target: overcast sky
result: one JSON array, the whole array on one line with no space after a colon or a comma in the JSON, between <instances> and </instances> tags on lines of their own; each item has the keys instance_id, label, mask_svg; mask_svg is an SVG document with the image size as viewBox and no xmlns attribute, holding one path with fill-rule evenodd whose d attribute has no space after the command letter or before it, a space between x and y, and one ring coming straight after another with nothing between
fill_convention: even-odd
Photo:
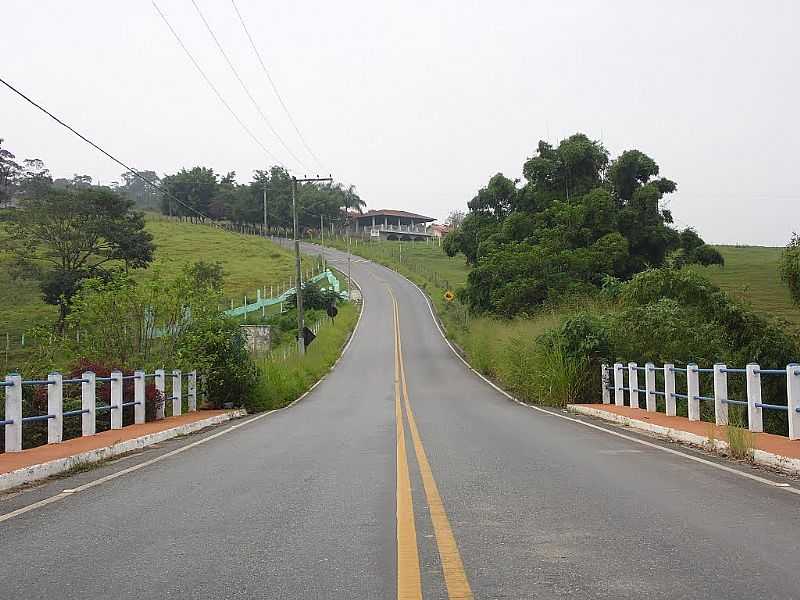
<instances>
[{"instance_id":1,"label":"overcast sky","mask_svg":"<svg viewBox=\"0 0 800 600\"><path fill-rule=\"evenodd\" d=\"M363 2L348 1L280 2L237 0L237 4L283 97L310 146L325 166L316 168L275 97L242 30L230 0L196 0L240 74L276 130L306 166L297 164L262 120L223 60L190 0L157 0L159 6L226 100L262 143L296 174L321 172L356 186L370 208L405 209L443 219L451 209L460 209L498 171L515 178L541 138L556 142L577 130L602 141L614 156L631 147L649 154L679 187L670 204L679 225L693 225L710 242L784 245L793 230L799 230L797 164L800 153L799 2L787 1L588 2L434 1ZM218 100L179 47L149 0L3 0L0 75L125 161L162 174L201 164L221 173L234 170L241 182L271 161ZM86 172L104 183L120 179L117 166L6 90L0 87L0 136L17 158L41 157L57 177Z\"/></svg>"}]
</instances>

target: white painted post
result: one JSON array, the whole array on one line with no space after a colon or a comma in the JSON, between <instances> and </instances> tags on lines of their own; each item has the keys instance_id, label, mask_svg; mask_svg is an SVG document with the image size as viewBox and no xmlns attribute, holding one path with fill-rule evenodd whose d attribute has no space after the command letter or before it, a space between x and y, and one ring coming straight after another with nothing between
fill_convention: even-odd
<instances>
[{"instance_id":1,"label":"white painted post","mask_svg":"<svg viewBox=\"0 0 800 600\"><path fill-rule=\"evenodd\" d=\"M614 381L615 403L616 406L624 406L624 376L623 365L620 363L614 363Z\"/></svg>"},{"instance_id":2,"label":"white painted post","mask_svg":"<svg viewBox=\"0 0 800 600\"><path fill-rule=\"evenodd\" d=\"M628 363L629 381L628 385L629 389L629 404L631 408L640 408L638 386L638 376L637 363L631 362Z\"/></svg>"},{"instance_id":3,"label":"white painted post","mask_svg":"<svg viewBox=\"0 0 800 600\"><path fill-rule=\"evenodd\" d=\"M788 414L789 440L795 440L800 439L800 408L800 364L792 363L786 366L787 392L787 404Z\"/></svg>"},{"instance_id":4,"label":"white painted post","mask_svg":"<svg viewBox=\"0 0 800 600\"><path fill-rule=\"evenodd\" d=\"M750 363L746 365L746 376L748 404L748 427L751 432L763 432L762 408L755 405L761 403L761 382L759 370L759 365L754 363Z\"/></svg>"},{"instance_id":5,"label":"white painted post","mask_svg":"<svg viewBox=\"0 0 800 600\"><path fill-rule=\"evenodd\" d=\"M666 363L663 368L664 372L665 388L666 414L669 416L676 416L676 399L674 395L675 393L675 381L674 364Z\"/></svg>"},{"instance_id":6,"label":"white painted post","mask_svg":"<svg viewBox=\"0 0 800 600\"><path fill-rule=\"evenodd\" d=\"M123 417L123 410L122 406L123 402L123 374L119 371L112 371L110 385L111 389L110 400L111 430L122 429Z\"/></svg>"},{"instance_id":7,"label":"white painted post","mask_svg":"<svg viewBox=\"0 0 800 600\"><path fill-rule=\"evenodd\" d=\"M605 362L601 366L602 399L602 404L610 404L610 392L609 388L610 386L609 367Z\"/></svg>"},{"instance_id":8,"label":"white painted post","mask_svg":"<svg viewBox=\"0 0 800 600\"><path fill-rule=\"evenodd\" d=\"M81 416L82 432L82 436L90 436L96 434L96 376L94 372L84 372L81 376L83 380L81 384L81 402L82 410L86 411Z\"/></svg>"},{"instance_id":9,"label":"white painted post","mask_svg":"<svg viewBox=\"0 0 800 600\"><path fill-rule=\"evenodd\" d=\"M646 408L647 412L656 412L657 409L655 392L656 388L656 373L654 364L649 362L645 364L645 379L646 401Z\"/></svg>"},{"instance_id":10,"label":"white painted post","mask_svg":"<svg viewBox=\"0 0 800 600\"><path fill-rule=\"evenodd\" d=\"M700 421L700 401L698 397L700 391L698 366L693 363L689 363L686 370L687 384L687 389L688 417L690 421Z\"/></svg>"},{"instance_id":11,"label":"white painted post","mask_svg":"<svg viewBox=\"0 0 800 600\"><path fill-rule=\"evenodd\" d=\"M145 423L146 407L146 385L145 372L140 370L134 372L134 402L137 402L134 406L134 424L141 424Z\"/></svg>"},{"instance_id":12,"label":"white painted post","mask_svg":"<svg viewBox=\"0 0 800 600\"><path fill-rule=\"evenodd\" d=\"M182 387L181 370L173 370L172 375L172 416L180 416L182 411Z\"/></svg>"},{"instance_id":13,"label":"white painted post","mask_svg":"<svg viewBox=\"0 0 800 600\"><path fill-rule=\"evenodd\" d=\"M193 370L188 373L187 386L188 390L187 391L188 411L193 412L197 410L197 406L196 383L197 378L196 371Z\"/></svg>"},{"instance_id":14,"label":"white painted post","mask_svg":"<svg viewBox=\"0 0 800 600\"><path fill-rule=\"evenodd\" d=\"M156 389L160 396L160 399L156 406L155 420L160 420L165 418L165 371L162 369L156 369L155 374L154 381Z\"/></svg>"},{"instance_id":15,"label":"white painted post","mask_svg":"<svg viewBox=\"0 0 800 600\"><path fill-rule=\"evenodd\" d=\"M714 392L715 414L715 423L718 425L728 425L728 404L724 401L728 399L727 374L724 369L726 368L726 364L716 364L713 366L714 374Z\"/></svg>"},{"instance_id":16,"label":"white painted post","mask_svg":"<svg viewBox=\"0 0 800 600\"><path fill-rule=\"evenodd\" d=\"M47 377L48 381L47 388L48 410L48 415L53 415L48 420L48 444L52 444L61 443L63 436L63 392L62 375L57 372L50 372Z\"/></svg>"},{"instance_id":17,"label":"white painted post","mask_svg":"<svg viewBox=\"0 0 800 600\"><path fill-rule=\"evenodd\" d=\"M4 447L6 453L22 451L22 377L18 374L13 374L5 376L5 381L12 385L5 387L5 397L4 420L13 422L5 425L5 443Z\"/></svg>"}]
</instances>

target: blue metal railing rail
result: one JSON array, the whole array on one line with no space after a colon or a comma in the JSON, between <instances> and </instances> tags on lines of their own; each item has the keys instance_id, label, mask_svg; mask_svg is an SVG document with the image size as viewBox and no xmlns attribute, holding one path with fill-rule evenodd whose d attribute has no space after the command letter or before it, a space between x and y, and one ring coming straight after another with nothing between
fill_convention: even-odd
<instances>
[{"instance_id":1,"label":"blue metal railing rail","mask_svg":"<svg viewBox=\"0 0 800 600\"><path fill-rule=\"evenodd\" d=\"M81 416L81 436L95 435L96 427L95 416L99 413L110 413L110 429L121 429L123 425L123 408L133 408L133 424L145 423L145 409L147 389L143 384L145 379L154 379L157 394L163 401L156 404L156 419L165 418L164 406L166 401L172 401L172 416L180 415L183 410L185 399L189 411L197 411L197 371L184 372L177 370L167 373L163 368L151 373L139 371L127 375L115 370L109 376L97 376L91 372L85 372L79 377L62 378L61 373L50 373L45 379L23 379L18 373L8 374L0 384L5 394L5 413L0 420L0 427L5 430L5 452L17 452L22 450L23 426L30 423L47 422L47 443L58 443L62 441L63 431L63 418ZM23 415L23 387L46 386L48 414ZM64 410L64 385L81 385L80 408ZM97 403L97 387L106 383L110 384L110 402L101 405ZM124 385L126 381L134 381L133 397L123 398L131 393L130 387ZM183 380L188 382L187 393L183 393ZM165 393L171 380L170 395Z\"/></svg>"},{"instance_id":2,"label":"blue metal railing rail","mask_svg":"<svg viewBox=\"0 0 800 600\"><path fill-rule=\"evenodd\" d=\"M635 363L616 363L612 366L605 364L601 366L603 402L633 408L640 408L640 394L644 395L647 411L653 412L659 409L655 398L663 398L666 402L666 412L668 416L677 416L677 400L681 400L690 420L701 420L701 402L714 403L714 421L720 425L728 425L728 406L747 406L747 421L750 431L763 432L762 410L766 410L787 413L790 439L800 441L800 365L792 363L783 368L762 368L757 364L749 364L744 368L729 367L723 364L716 364L711 368L704 368L692 363L681 366L667 363L659 367L650 362L642 366ZM786 404L775 402L772 398L762 399L762 376L786 377ZM727 397L728 384L727 380L728 374L745 375L747 400L732 399ZM701 373L713 375L713 394L703 394L700 387L709 386L711 378L700 377ZM641 387L638 374L645 372L645 388ZM679 382L681 389L676 389L676 378L679 374L684 376ZM772 388L767 388L771 396L775 393ZM662 402L660 410L665 410Z\"/></svg>"}]
</instances>

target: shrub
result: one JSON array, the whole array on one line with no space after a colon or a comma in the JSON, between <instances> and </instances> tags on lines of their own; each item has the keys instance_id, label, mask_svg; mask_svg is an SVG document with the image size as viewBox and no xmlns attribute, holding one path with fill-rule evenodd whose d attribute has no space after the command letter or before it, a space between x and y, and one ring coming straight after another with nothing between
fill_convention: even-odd
<instances>
[{"instance_id":1,"label":"shrub","mask_svg":"<svg viewBox=\"0 0 800 600\"><path fill-rule=\"evenodd\" d=\"M311 309L324 310L331 304L335 304L340 300L338 295L333 289L321 289L317 284L309 282L303 286L302 291L303 305L304 309ZM288 306L296 307L296 293L288 297L286 301Z\"/></svg>"},{"instance_id":2,"label":"shrub","mask_svg":"<svg viewBox=\"0 0 800 600\"><path fill-rule=\"evenodd\" d=\"M220 408L228 402L236 406L244 406L257 384L258 378L257 368L248 353L245 336L238 324L234 319L218 314L199 319L194 319L188 329L182 336L176 348L176 356L180 364L196 370L203 375L205 386L204 390L208 403L215 408Z\"/></svg>"},{"instance_id":3,"label":"shrub","mask_svg":"<svg viewBox=\"0 0 800 600\"><path fill-rule=\"evenodd\" d=\"M770 367L780 367L797 359L798 349L795 340L774 322L754 313L751 309L733 299L702 276L692 271L664 268L642 272L620 286L618 306L600 314L581 312L567 316L543 338L553 348L561 348L569 357L586 361L590 374L587 379L576 383L579 397L594 402L599 398L599 363L622 361L686 364L692 362L707 366L719 362L740 367L751 361ZM785 383L776 378L766 378L762 384L762 396L768 404L785 404ZM764 417L765 431L784 434L788 426L786 414L775 411L766 411ZM729 392L732 397L745 397L744 377L730 377ZM710 376L702 375L701 385L705 390L711 386ZM702 416L711 417L710 407L704 405Z\"/></svg>"}]
</instances>

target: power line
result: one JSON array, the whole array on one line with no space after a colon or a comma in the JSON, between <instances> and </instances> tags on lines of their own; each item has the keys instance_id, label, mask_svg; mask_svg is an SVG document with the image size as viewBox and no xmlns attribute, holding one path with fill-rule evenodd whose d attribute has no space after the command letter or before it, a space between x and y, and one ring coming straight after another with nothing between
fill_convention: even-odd
<instances>
[{"instance_id":1,"label":"power line","mask_svg":"<svg viewBox=\"0 0 800 600\"><path fill-rule=\"evenodd\" d=\"M295 154L273 126L268 117L265 115L260 106L251 93L228 56L200 8L195 0L191 0L197 12L220 52L230 69L262 119L289 154L303 169L307 169L306 165Z\"/></svg>"},{"instance_id":2,"label":"power line","mask_svg":"<svg viewBox=\"0 0 800 600\"><path fill-rule=\"evenodd\" d=\"M305 148L320 168L324 168L323 164L312 150L306 141L279 92L259 52L239 10L234 0L230 0L232 4L254 52L274 92L302 143Z\"/></svg>"},{"instance_id":3,"label":"power line","mask_svg":"<svg viewBox=\"0 0 800 600\"><path fill-rule=\"evenodd\" d=\"M202 217L214 221L209 216L182 201L161 186L146 178L137 171L129 166L89 139L22 92L0 77L0 82L29 103L44 113L59 124L67 129L81 139L144 182L174 200L179 204L189 210Z\"/></svg>"},{"instance_id":4,"label":"power line","mask_svg":"<svg viewBox=\"0 0 800 600\"><path fill-rule=\"evenodd\" d=\"M281 166L286 168L280 160L271 153L268 149L253 133L240 118L232 108L200 66L169 22L154 0L152 0L152 4L175 38L188 57L202 77L212 90L220 101L249 136L271 159Z\"/></svg>"}]
</instances>

